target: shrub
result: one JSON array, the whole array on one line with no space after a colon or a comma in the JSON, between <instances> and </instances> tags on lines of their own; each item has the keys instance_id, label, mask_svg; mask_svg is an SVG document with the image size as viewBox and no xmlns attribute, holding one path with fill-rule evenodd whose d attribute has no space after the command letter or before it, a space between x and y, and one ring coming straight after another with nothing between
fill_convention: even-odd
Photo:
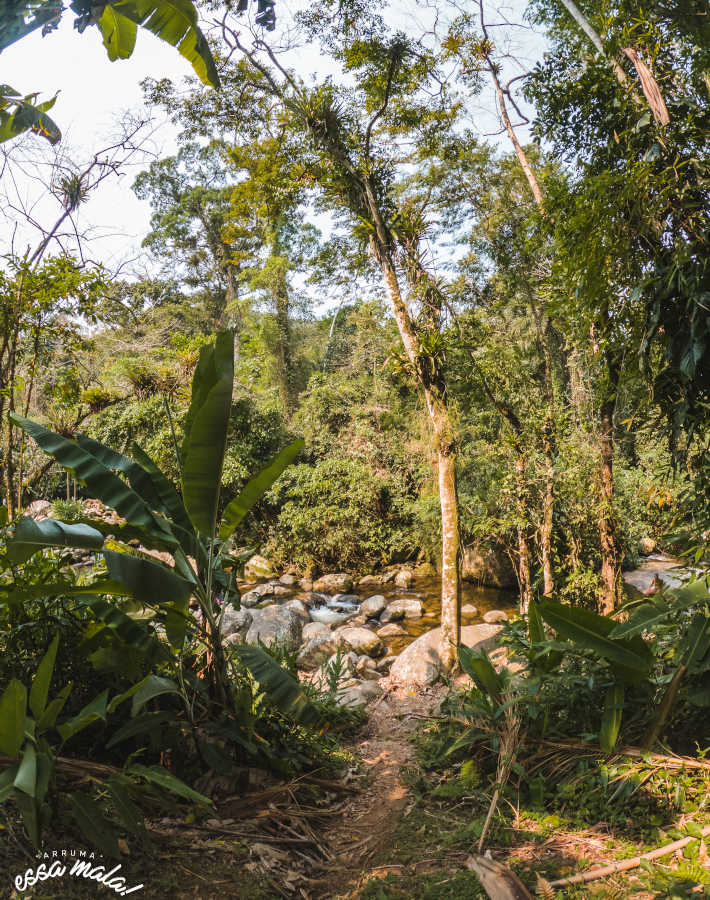
<instances>
[{"instance_id":1,"label":"shrub","mask_svg":"<svg viewBox=\"0 0 710 900\"><path fill-rule=\"evenodd\" d=\"M417 549L412 540L412 515L409 501L394 478L380 475L364 462L340 456L324 459L314 466L298 465L287 472L278 485L270 494L269 501L279 508L278 518L271 530L268 552L275 560L292 563L306 570L341 568L363 571L395 559L403 559L416 555Z\"/></svg>"}]
</instances>

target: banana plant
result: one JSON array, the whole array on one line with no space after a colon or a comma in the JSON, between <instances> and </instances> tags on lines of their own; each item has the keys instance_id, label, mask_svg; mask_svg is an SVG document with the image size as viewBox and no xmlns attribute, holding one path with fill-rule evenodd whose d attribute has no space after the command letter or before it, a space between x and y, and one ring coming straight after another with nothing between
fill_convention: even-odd
<instances>
[{"instance_id":1,"label":"banana plant","mask_svg":"<svg viewBox=\"0 0 710 900\"><path fill-rule=\"evenodd\" d=\"M113 61L130 57L135 47L137 28L142 27L173 46L189 61L196 73L204 83L219 87L219 78L214 60L205 37L199 27L196 9L192 0L115 0L109 3L92 0L72 0L70 8L76 15L74 26L81 34L90 24L99 27L109 58ZM62 0L25 0L5 5L11 7L0 16L0 51L39 28L46 34L56 28L66 9Z\"/></svg>"},{"instance_id":2,"label":"banana plant","mask_svg":"<svg viewBox=\"0 0 710 900\"><path fill-rule=\"evenodd\" d=\"M686 676L705 674L710 668L710 593L706 578L700 578L679 588L663 592L656 597L645 599L625 622L617 624L611 633L611 638L632 637L660 629L666 624L685 620L685 628L681 638L674 648L673 657L675 668L660 702L655 716L641 746L647 749L654 744L670 714L678 694L681 684ZM695 610L693 614L689 615L691 609Z\"/></svg>"},{"instance_id":3,"label":"banana plant","mask_svg":"<svg viewBox=\"0 0 710 900\"><path fill-rule=\"evenodd\" d=\"M102 692L75 715L60 722L59 718L72 690L72 684L66 684L51 701L49 693L60 638L56 635L39 664L29 689L17 679L11 680L0 697L0 751L9 759L0 775L0 804L12 799L22 815L27 835L35 848L40 848L43 829L49 824L53 812L50 795L55 776L56 753L73 737L96 721L104 721L122 703L132 696L134 710L138 710L166 687L154 676L148 676L109 702L108 691ZM112 807L122 825L131 832L145 836L142 817L127 795L138 790L137 779L170 791L190 800L211 806L210 799L191 789L165 769L129 764L123 773L112 775L104 785L104 792L113 800ZM73 793L70 799L72 814L86 837L107 855L116 858L120 856L115 830L106 818L104 807L82 791Z\"/></svg>"},{"instance_id":4,"label":"banana plant","mask_svg":"<svg viewBox=\"0 0 710 900\"><path fill-rule=\"evenodd\" d=\"M7 84L0 84L0 143L7 141L27 131L31 131L45 138L52 144L56 144L61 138L61 133L57 125L46 113L55 105L56 96L48 100L37 104L37 93L24 96Z\"/></svg>"},{"instance_id":5,"label":"banana plant","mask_svg":"<svg viewBox=\"0 0 710 900\"><path fill-rule=\"evenodd\" d=\"M618 635L615 631L618 625L613 619L578 607L574 607L545 598L536 602L536 612L562 639L570 642L570 649L579 648L590 650L608 663L614 676L614 682L608 689L604 701L599 738L602 749L606 752L611 752L618 738L621 726L625 689L627 685L638 684L649 678L654 662L653 653L640 633Z\"/></svg>"},{"instance_id":6,"label":"banana plant","mask_svg":"<svg viewBox=\"0 0 710 900\"><path fill-rule=\"evenodd\" d=\"M93 577L89 583L68 589L65 581L40 586L41 596L72 594L81 596L104 626L133 646L148 648L158 637L138 617L145 608L153 611L154 623L163 627L168 643L162 642L163 650L181 659L186 649L205 654L208 693L228 714L236 715L227 659L220 634L220 618L226 605L240 603L234 572L240 561L233 556L233 534L249 511L303 449L303 439L293 441L227 505L219 520L221 482L231 405L233 382L234 338L232 331L218 333L214 342L202 348L193 378L191 400L185 423L185 435L179 456L182 464L181 493L141 448L133 443L132 459L84 435L71 440L13 412L10 418L90 492L124 520L118 525L88 519L67 524L50 518L38 523L28 517L19 518L7 546L7 557L17 565L47 547L74 547L101 553L107 573ZM172 566L148 554L153 549L170 555ZM197 601L201 616L191 616L188 606L191 597ZM24 599L10 589L4 599L9 605ZM127 542L140 542L139 550Z\"/></svg>"}]
</instances>

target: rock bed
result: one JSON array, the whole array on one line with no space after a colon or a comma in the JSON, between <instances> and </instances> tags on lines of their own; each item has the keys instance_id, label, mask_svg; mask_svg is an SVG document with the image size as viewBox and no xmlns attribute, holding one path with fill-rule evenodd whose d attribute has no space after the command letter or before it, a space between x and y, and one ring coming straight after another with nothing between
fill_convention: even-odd
<instances>
[{"instance_id":1,"label":"rock bed","mask_svg":"<svg viewBox=\"0 0 710 900\"><path fill-rule=\"evenodd\" d=\"M341 669L339 701L345 705L361 705L383 694L379 681L388 675L403 683L429 684L437 678L440 665L437 650L440 628L426 628L427 620L439 615L426 607L432 606L416 589L418 580L412 572L405 569L379 576L366 576L355 584L352 577L345 573L328 574L313 582L288 574L257 584L242 585L241 610L225 609L222 619L222 631L226 645L237 640L268 645L278 643L296 654L300 677L325 689L334 662L339 658ZM509 618L503 610L490 610L482 615L483 624L467 625L462 629L462 642L479 649L494 647L501 624ZM410 625L416 625L421 633L399 654L392 651L392 643L398 642L400 651ZM466 603L462 609L465 620L478 615L476 607ZM375 593L378 586L384 593Z\"/></svg>"}]
</instances>

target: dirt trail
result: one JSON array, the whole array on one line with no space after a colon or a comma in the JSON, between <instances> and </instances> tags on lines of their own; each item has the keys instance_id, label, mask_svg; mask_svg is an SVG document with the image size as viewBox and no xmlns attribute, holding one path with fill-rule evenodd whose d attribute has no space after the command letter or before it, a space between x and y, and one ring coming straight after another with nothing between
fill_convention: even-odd
<instances>
[{"instance_id":1,"label":"dirt trail","mask_svg":"<svg viewBox=\"0 0 710 900\"><path fill-rule=\"evenodd\" d=\"M365 881L372 872L369 863L374 854L391 844L400 816L405 813L410 793L404 781L405 770L416 762L411 738L423 719L436 715L445 692L443 686L439 685L415 693L383 679L380 683L386 690L386 694L367 708L368 719L348 747L361 763L363 788L351 797L328 836L329 847L337 852L325 876L319 883L318 898L345 897L359 883Z\"/></svg>"}]
</instances>

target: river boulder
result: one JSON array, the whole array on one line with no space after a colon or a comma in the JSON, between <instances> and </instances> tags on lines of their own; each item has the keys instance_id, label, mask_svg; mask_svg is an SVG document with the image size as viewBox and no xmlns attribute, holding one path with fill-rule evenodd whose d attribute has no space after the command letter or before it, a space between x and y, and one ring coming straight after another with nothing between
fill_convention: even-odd
<instances>
[{"instance_id":1,"label":"river boulder","mask_svg":"<svg viewBox=\"0 0 710 900\"><path fill-rule=\"evenodd\" d=\"M299 652L297 658L297 664L300 669L307 670L315 669L319 666L337 650L337 642L333 634L329 631L326 633L319 634L312 638L308 642Z\"/></svg>"},{"instance_id":2,"label":"river boulder","mask_svg":"<svg viewBox=\"0 0 710 900\"><path fill-rule=\"evenodd\" d=\"M362 602L360 608L360 612L368 618L377 618L385 608L387 604L385 597L381 595L373 595Z\"/></svg>"},{"instance_id":3,"label":"river boulder","mask_svg":"<svg viewBox=\"0 0 710 900\"><path fill-rule=\"evenodd\" d=\"M398 621L405 618L421 618L422 614L422 606L421 601L415 598L402 598L392 602L385 608L380 617L381 624L385 624L392 621Z\"/></svg>"},{"instance_id":4,"label":"river boulder","mask_svg":"<svg viewBox=\"0 0 710 900\"><path fill-rule=\"evenodd\" d=\"M224 642L228 643L241 642L244 640L253 620L252 613L246 609L235 609L232 605L227 605L223 610L220 621L220 631Z\"/></svg>"},{"instance_id":5,"label":"river boulder","mask_svg":"<svg viewBox=\"0 0 710 900\"><path fill-rule=\"evenodd\" d=\"M394 662L389 674L400 682L408 684L429 685L435 682L441 672L441 659L439 653L439 644L441 633L441 627L431 630L418 638L403 651ZM481 624L461 627L461 643L474 650L490 650L497 645L498 636L502 630L502 626L493 624Z\"/></svg>"},{"instance_id":6,"label":"river boulder","mask_svg":"<svg viewBox=\"0 0 710 900\"><path fill-rule=\"evenodd\" d=\"M262 579L273 578L276 574L272 564L268 559L260 555L256 554L246 562L244 569L244 577L247 582L255 582Z\"/></svg>"},{"instance_id":7,"label":"river boulder","mask_svg":"<svg viewBox=\"0 0 710 900\"><path fill-rule=\"evenodd\" d=\"M508 616L503 610L492 610L483 614L483 621L487 624L501 624L510 621Z\"/></svg>"},{"instance_id":8,"label":"river boulder","mask_svg":"<svg viewBox=\"0 0 710 900\"><path fill-rule=\"evenodd\" d=\"M313 582L313 590L317 592L321 592L329 594L346 593L352 590L353 586L353 580L351 576L346 573L334 573L324 575Z\"/></svg>"},{"instance_id":9,"label":"river boulder","mask_svg":"<svg viewBox=\"0 0 710 900\"><path fill-rule=\"evenodd\" d=\"M360 655L376 656L381 655L383 648L380 638L366 627L345 625L334 630L333 634L337 641L337 645L344 649L353 651Z\"/></svg>"},{"instance_id":10,"label":"river boulder","mask_svg":"<svg viewBox=\"0 0 710 900\"><path fill-rule=\"evenodd\" d=\"M256 644L260 641L267 646L278 643L290 650L295 650L300 646L302 639L303 622L301 616L295 611L287 606L272 605L264 608L251 610L253 621L246 635L247 642Z\"/></svg>"}]
</instances>

